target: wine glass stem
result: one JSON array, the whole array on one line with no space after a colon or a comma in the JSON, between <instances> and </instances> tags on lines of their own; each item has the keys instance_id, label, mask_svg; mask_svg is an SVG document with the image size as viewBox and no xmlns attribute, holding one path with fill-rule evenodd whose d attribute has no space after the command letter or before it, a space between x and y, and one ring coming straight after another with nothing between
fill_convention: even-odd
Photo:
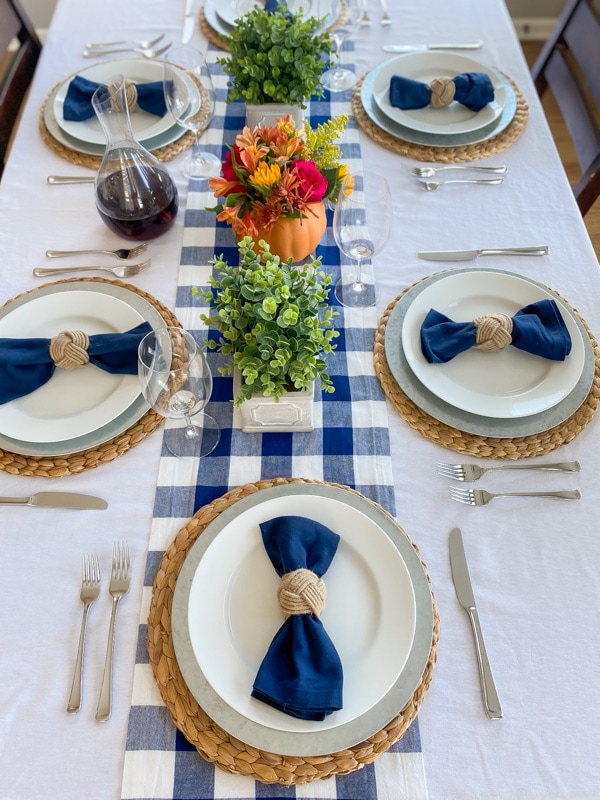
<instances>
[{"instance_id":1,"label":"wine glass stem","mask_svg":"<svg viewBox=\"0 0 600 800\"><path fill-rule=\"evenodd\" d=\"M199 432L197 428L193 423L189 414L186 414L185 417L186 422L185 435L187 439L194 439L198 438Z\"/></svg>"},{"instance_id":2,"label":"wine glass stem","mask_svg":"<svg viewBox=\"0 0 600 800\"><path fill-rule=\"evenodd\" d=\"M359 258L356 265L355 274L354 286L357 291L362 291L364 287L362 279L362 260Z\"/></svg>"}]
</instances>

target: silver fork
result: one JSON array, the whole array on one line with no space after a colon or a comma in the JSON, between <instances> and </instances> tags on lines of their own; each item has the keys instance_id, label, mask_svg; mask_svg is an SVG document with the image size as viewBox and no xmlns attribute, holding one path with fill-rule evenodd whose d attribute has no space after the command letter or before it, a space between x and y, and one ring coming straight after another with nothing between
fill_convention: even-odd
<instances>
[{"instance_id":1,"label":"silver fork","mask_svg":"<svg viewBox=\"0 0 600 800\"><path fill-rule=\"evenodd\" d=\"M382 11L382 15L380 19L380 24L385 26L390 25L392 21L387 12L387 0L380 0L380 3Z\"/></svg>"},{"instance_id":2,"label":"silver fork","mask_svg":"<svg viewBox=\"0 0 600 800\"><path fill-rule=\"evenodd\" d=\"M96 720L105 721L109 719L111 713L112 699L112 670L116 616L120 599L128 592L130 585L130 559L128 545L124 542L115 542L113 551L112 570L109 591L112 598L112 608L103 678L96 716Z\"/></svg>"},{"instance_id":3,"label":"silver fork","mask_svg":"<svg viewBox=\"0 0 600 800\"><path fill-rule=\"evenodd\" d=\"M495 167L489 166L452 165L446 165L437 167L413 167L409 169L411 174L418 178L428 178L432 177L439 172L445 170L473 171L487 173L492 173L501 174L506 172L507 168L505 165Z\"/></svg>"},{"instance_id":4,"label":"silver fork","mask_svg":"<svg viewBox=\"0 0 600 800\"><path fill-rule=\"evenodd\" d=\"M568 462L531 464L508 464L496 466L484 467L473 464L453 464L438 462L436 466L438 474L461 481L476 481L487 472L501 470L537 470L571 472L579 472L581 468L579 462L575 461Z\"/></svg>"},{"instance_id":5,"label":"silver fork","mask_svg":"<svg viewBox=\"0 0 600 800\"><path fill-rule=\"evenodd\" d=\"M85 57L97 57L117 53L122 53L135 52L147 58L155 58L166 52L171 47L171 43L169 43L160 49L131 47L108 49L85 49L82 54Z\"/></svg>"},{"instance_id":6,"label":"silver fork","mask_svg":"<svg viewBox=\"0 0 600 800\"><path fill-rule=\"evenodd\" d=\"M93 43L89 42L85 44L86 48L95 49L101 49L129 45L142 48L151 48L153 47L164 38L165 34L163 33L154 39L150 40L125 40L100 43Z\"/></svg>"},{"instance_id":7,"label":"silver fork","mask_svg":"<svg viewBox=\"0 0 600 800\"><path fill-rule=\"evenodd\" d=\"M493 494L483 490L450 487L451 498L459 502L474 506L480 506L488 504L493 499L499 497L545 497L561 499L574 500L578 499L582 496L578 490L568 490L549 492L519 492L499 493Z\"/></svg>"},{"instance_id":8,"label":"silver fork","mask_svg":"<svg viewBox=\"0 0 600 800\"><path fill-rule=\"evenodd\" d=\"M472 179L466 180L460 179L455 179L444 181L432 181L418 180L417 182L421 187L427 191L434 191L440 187L449 184L472 184L491 185L500 184L503 182L503 178L496 178L494 179Z\"/></svg>"},{"instance_id":9,"label":"silver fork","mask_svg":"<svg viewBox=\"0 0 600 800\"><path fill-rule=\"evenodd\" d=\"M126 264L121 266L109 267L96 265L72 267L42 268L34 268L33 273L35 277L42 277L72 272L103 271L112 273L120 278L127 278L135 276L148 269L151 265L151 259L137 264Z\"/></svg>"},{"instance_id":10,"label":"silver fork","mask_svg":"<svg viewBox=\"0 0 600 800\"><path fill-rule=\"evenodd\" d=\"M82 575L82 584L80 598L84 605L75 669L71 691L67 707L68 713L77 713L81 707L82 687L82 676L87 618L90 606L97 598L100 591L101 577L98 556L94 553L83 556Z\"/></svg>"},{"instance_id":11,"label":"silver fork","mask_svg":"<svg viewBox=\"0 0 600 800\"><path fill-rule=\"evenodd\" d=\"M147 243L145 242L137 246L129 249L122 248L114 250L102 249L66 250L47 250L45 254L50 258L62 257L74 255L103 254L112 255L121 260L126 260L135 258L143 253L147 250Z\"/></svg>"}]
</instances>

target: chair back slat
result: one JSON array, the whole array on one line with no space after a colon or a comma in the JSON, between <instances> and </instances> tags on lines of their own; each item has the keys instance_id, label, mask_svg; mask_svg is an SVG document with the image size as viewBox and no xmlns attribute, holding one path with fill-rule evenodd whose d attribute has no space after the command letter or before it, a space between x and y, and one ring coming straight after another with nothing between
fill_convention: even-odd
<instances>
[{"instance_id":1,"label":"chair back slat","mask_svg":"<svg viewBox=\"0 0 600 800\"><path fill-rule=\"evenodd\" d=\"M600 195L600 17L593 0L569 0L560 20L540 53L532 69L532 75L540 98L549 86L555 97L574 145L581 168L582 174L573 189L581 213L585 214Z\"/></svg>"},{"instance_id":2,"label":"chair back slat","mask_svg":"<svg viewBox=\"0 0 600 800\"><path fill-rule=\"evenodd\" d=\"M0 0L0 64L2 64L2 72L0 78L0 176L2 175L7 153L14 129L18 119L23 100L33 77L41 50L41 44L31 24L21 6L19 0ZM17 48L12 50L12 43L17 40Z\"/></svg>"}]
</instances>

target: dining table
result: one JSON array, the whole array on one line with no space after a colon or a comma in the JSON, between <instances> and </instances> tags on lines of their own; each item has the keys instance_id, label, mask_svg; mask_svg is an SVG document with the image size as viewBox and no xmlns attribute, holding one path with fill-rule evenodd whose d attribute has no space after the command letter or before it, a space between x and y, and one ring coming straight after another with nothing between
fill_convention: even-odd
<instances>
[{"instance_id":1,"label":"dining table","mask_svg":"<svg viewBox=\"0 0 600 800\"><path fill-rule=\"evenodd\" d=\"M381 25L382 7L369 0L370 25L359 26L343 46L342 60L358 75L356 88L312 99L307 113L315 124L344 113L349 120L340 142L349 169L382 172L389 182L393 215L389 242L372 260L377 306L362 310L337 307L343 342L327 359L337 392L315 398L315 433L242 433L235 425L229 380L220 376L213 353L214 392L207 408L222 428L218 449L202 459L173 457L163 447L161 419L146 415L107 442L88 439L85 427L74 436L73 452L22 449L29 423L0 431L0 496L15 498L48 491L86 493L108 501L105 511L1 505L0 800L87 800L303 798L310 800L589 800L600 797L600 577L598 522L600 430L596 413L600 389L600 267L559 157L504 0L410 0L387 3L391 24ZM204 710L180 678L170 633L170 570L180 570L205 526L266 490L277 508L302 509L315 496L351 496L348 526L358 525L366 501L383 509L380 525L403 541L404 558L418 576L416 608L420 655L408 696L381 711L381 694L400 679L392 667L400 647L391 606L403 597L388 575L385 548L372 555L353 530L357 552L364 551L374 584L388 587L369 617L347 588L348 612L340 628L346 641L383 629L376 652L354 689L359 708L380 713L376 728L339 741L315 722L315 751L305 744L283 764L271 755L283 753L295 734L251 730L245 743L243 725L230 732L217 695ZM85 43L135 39L180 43L184 22L184 0L107 0L97 3L58 1L0 185L0 337L10 335L10 318L1 311L41 287L113 294L122 285L166 320L202 334L202 302L191 288L208 285L213 255L236 253L231 231L205 209L215 202L206 180L182 178L178 148L163 160L179 191L179 212L171 229L147 245L152 267L133 278L115 282L104 273L36 279L33 268L59 265L45 257L45 250L128 247L104 225L95 208L93 183L50 185L48 175L94 176L96 165L49 125L45 109L67 77L109 59L136 58L136 53L84 58ZM459 399L433 379L433 394L411 377L411 358L401 359L402 321L420 301L462 310L458 293L510 306L519 291L556 299L569 316L579 370L565 391L556 379L550 411L515 412L485 363ZM450 139L447 147L403 140L371 108L362 89L392 55L383 46L481 41L475 51L444 50L454 58L462 54L493 70L515 106L496 136ZM226 39L212 0L192 3L195 24L191 42L206 54L217 93L215 112L201 145L221 158L245 124L244 104L227 102L227 78L217 60L226 55ZM471 622L457 599L449 557L449 534L460 528L502 716L491 720L485 712ZM114 641L112 714L105 722L96 720L112 603L108 590L114 543L124 541L130 550L131 586L119 605ZM98 553L103 587L88 616L81 710L66 713L81 624L81 566L84 553ZM424 192L410 173L410 167L460 164L507 167L498 186L455 184ZM579 461L580 471L509 470L488 472L476 483L461 483L438 473L436 462L475 463L483 467L534 466ZM201 602L213 607L225 591L214 575L246 569L240 542L232 538L199 588ZM578 491L579 500L532 497L497 498L481 508L453 500L450 486L505 492ZM418 252L547 246L545 256L482 255L471 261L425 261ZM240 654L218 642L218 613L197 641L217 679ZM318 249L324 268L341 269L329 214L328 232ZM54 408L37 405L29 418L41 441ZM107 256L69 258L68 264L115 266ZM530 368L521 360L518 375L531 384ZM435 179L461 176L443 171Z\"/></svg>"}]
</instances>

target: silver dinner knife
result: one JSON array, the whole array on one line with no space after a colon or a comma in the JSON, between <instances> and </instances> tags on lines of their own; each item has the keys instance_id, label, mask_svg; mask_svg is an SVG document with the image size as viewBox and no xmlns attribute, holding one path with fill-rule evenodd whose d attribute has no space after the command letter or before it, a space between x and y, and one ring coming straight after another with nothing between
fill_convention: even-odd
<instances>
[{"instance_id":1,"label":"silver dinner knife","mask_svg":"<svg viewBox=\"0 0 600 800\"><path fill-rule=\"evenodd\" d=\"M549 254L549 246L536 246L534 247L494 248L463 250L437 251L421 251L417 253L421 259L433 261L465 261L474 260L480 256L492 255L529 256L540 256Z\"/></svg>"},{"instance_id":2,"label":"silver dinner knife","mask_svg":"<svg viewBox=\"0 0 600 800\"><path fill-rule=\"evenodd\" d=\"M46 182L52 185L64 184L95 183L95 176L69 176L49 175Z\"/></svg>"},{"instance_id":3,"label":"silver dinner knife","mask_svg":"<svg viewBox=\"0 0 600 800\"><path fill-rule=\"evenodd\" d=\"M192 11L193 0L186 0L185 4L183 32L181 42L186 45L191 39L194 33L195 21Z\"/></svg>"},{"instance_id":4,"label":"silver dinner knife","mask_svg":"<svg viewBox=\"0 0 600 800\"><path fill-rule=\"evenodd\" d=\"M475 42L463 43L418 44L408 45L384 45L383 50L387 52L398 53L420 52L430 50L444 50L465 49L469 50L482 48L483 41L473 41Z\"/></svg>"},{"instance_id":5,"label":"silver dinner knife","mask_svg":"<svg viewBox=\"0 0 600 800\"><path fill-rule=\"evenodd\" d=\"M450 562L454 585L459 602L466 611L470 619L474 636L484 704L487 716L491 719L502 718L503 714L485 647L469 573L460 529L455 528L450 532L449 543Z\"/></svg>"},{"instance_id":6,"label":"silver dinner knife","mask_svg":"<svg viewBox=\"0 0 600 800\"><path fill-rule=\"evenodd\" d=\"M88 509L104 510L108 507L108 503L104 499L90 495L64 492L40 492L27 497L0 497L0 504L6 504L34 506L53 508Z\"/></svg>"}]
</instances>

